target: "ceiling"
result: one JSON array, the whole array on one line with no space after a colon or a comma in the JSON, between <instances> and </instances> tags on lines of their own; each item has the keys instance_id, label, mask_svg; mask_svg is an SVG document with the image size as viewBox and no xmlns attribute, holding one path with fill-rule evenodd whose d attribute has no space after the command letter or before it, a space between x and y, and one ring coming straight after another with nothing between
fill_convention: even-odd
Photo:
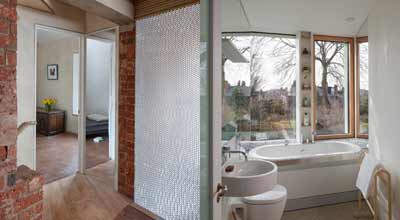
<instances>
[{"instance_id":1,"label":"ceiling","mask_svg":"<svg viewBox=\"0 0 400 220\"><path fill-rule=\"evenodd\" d=\"M376 0L222 0L222 25L223 31L258 31L276 33L295 34L299 31L310 31L316 34L343 36L355 36L358 32L365 21L373 5Z\"/></svg>"}]
</instances>

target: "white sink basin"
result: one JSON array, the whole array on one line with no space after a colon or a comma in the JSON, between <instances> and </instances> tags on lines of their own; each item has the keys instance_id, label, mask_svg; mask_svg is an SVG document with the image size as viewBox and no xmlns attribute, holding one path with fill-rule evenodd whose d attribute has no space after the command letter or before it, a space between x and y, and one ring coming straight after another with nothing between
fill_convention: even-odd
<instances>
[{"instance_id":1,"label":"white sink basin","mask_svg":"<svg viewBox=\"0 0 400 220\"><path fill-rule=\"evenodd\" d=\"M271 190L276 185L277 181L277 168L276 164L268 161L258 160L248 160L250 161L230 162L226 163L222 168L222 184L227 186L227 191L224 196L239 197L250 196L266 192Z\"/></svg>"}]
</instances>

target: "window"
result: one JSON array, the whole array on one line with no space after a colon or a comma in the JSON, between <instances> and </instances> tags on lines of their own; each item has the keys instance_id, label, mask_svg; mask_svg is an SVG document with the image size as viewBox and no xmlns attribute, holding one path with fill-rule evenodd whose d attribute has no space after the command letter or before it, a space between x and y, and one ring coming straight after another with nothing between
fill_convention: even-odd
<instances>
[{"instance_id":1,"label":"window","mask_svg":"<svg viewBox=\"0 0 400 220\"><path fill-rule=\"evenodd\" d=\"M317 135L317 139L354 137L354 110L353 95L354 91L353 87L353 69L354 67L353 39L349 38L320 36L314 36L314 51L315 55L314 66L315 77L314 90L315 97L314 112L314 129Z\"/></svg>"},{"instance_id":2,"label":"window","mask_svg":"<svg viewBox=\"0 0 400 220\"><path fill-rule=\"evenodd\" d=\"M357 108L356 115L356 121L357 137L368 138L368 95L369 91L368 82L368 37L362 37L357 39L357 68L356 87L357 85L356 92L357 101L356 104Z\"/></svg>"},{"instance_id":3,"label":"window","mask_svg":"<svg viewBox=\"0 0 400 220\"><path fill-rule=\"evenodd\" d=\"M296 44L296 40L294 36L287 37L256 34L231 34L224 36L222 45L224 86L223 84L223 122L222 135L224 140L228 140L233 137L236 133L240 134L242 140L261 141L271 140L296 139Z\"/></svg>"},{"instance_id":4,"label":"window","mask_svg":"<svg viewBox=\"0 0 400 220\"><path fill-rule=\"evenodd\" d=\"M74 53L73 56L73 88L72 113L74 115L78 115L79 113L79 85L80 67L80 54L78 53Z\"/></svg>"}]
</instances>

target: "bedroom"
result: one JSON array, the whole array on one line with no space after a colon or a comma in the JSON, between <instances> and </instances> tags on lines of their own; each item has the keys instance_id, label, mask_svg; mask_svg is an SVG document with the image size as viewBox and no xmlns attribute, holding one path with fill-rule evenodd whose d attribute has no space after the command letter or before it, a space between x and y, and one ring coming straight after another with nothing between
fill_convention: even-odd
<instances>
[{"instance_id":1,"label":"bedroom","mask_svg":"<svg viewBox=\"0 0 400 220\"><path fill-rule=\"evenodd\" d=\"M37 50L36 66L37 70L36 91L36 115L37 119L36 132L36 166L38 171L45 176L46 184L74 174L79 170L83 162L86 169L105 163L114 166L114 135L113 117L115 117L115 105L113 104L115 95L112 91L115 63L113 54L115 38L114 29L89 34L85 40L86 52L86 85L81 85L82 77L80 73L81 65L82 38L81 34L43 26L36 27ZM83 104L85 108L85 118L84 123L79 120L79 115L82 111ZM85 161L80 158L79 153L82 149L81 145L85 145Z\"/></svg>"}]
</instances>

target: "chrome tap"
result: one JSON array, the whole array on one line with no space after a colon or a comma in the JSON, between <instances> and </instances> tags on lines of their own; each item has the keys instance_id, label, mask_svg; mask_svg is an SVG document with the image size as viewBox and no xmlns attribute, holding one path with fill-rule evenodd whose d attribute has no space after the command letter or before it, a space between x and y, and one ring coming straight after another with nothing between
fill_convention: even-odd
<instances>
[{"instance_id":1,"label":"chrome tap","mask_svg":"<svg viewBox=\"0 0 400 220\"><path fill-rule=\"evenodd\" d=\"M222 151L225 161L227 160L226 154L242 154L244 157L246 162L247 160L248 162L248 157L246 152L239 150L231 150L230 147L224 146L222 147Z\"/></svg>"},{"instance_id":2,"label":"chrome tap","mask_svg":"<svg viewBox=\"0 0 400 220\"><path fill-rule=\"evenodd\" d=\"M284 141L284 145L287 146L289 145L289 140L285 139Z\"/></svg>"},{"instance_id":3,"label":"chrome tap","mask_svg":"<svg viewBox=\"0 0 400 220\"><path fill-rule=\"evenodd\" d=\"M315 141L316 131L312 131L312 136L311 143L313 143L314 145Z\"/></svg>"}]
</instances>

